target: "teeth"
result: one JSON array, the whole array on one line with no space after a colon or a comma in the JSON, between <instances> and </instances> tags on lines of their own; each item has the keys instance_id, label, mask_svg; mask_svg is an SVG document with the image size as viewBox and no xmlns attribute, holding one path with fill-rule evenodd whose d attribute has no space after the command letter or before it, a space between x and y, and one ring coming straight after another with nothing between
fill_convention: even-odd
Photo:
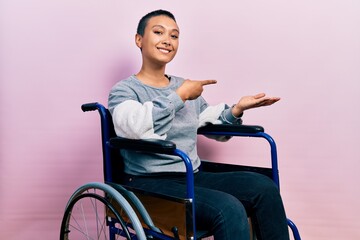
<instances>
[{"instance_id":1,"label":"teeth","mask_svg":"<svg viewBox=\"0 0 360 240\"><path fill-rule=\"evenodd\" d=\"M164 49L158 49L162 52L165 53L169 53L171 51Z\"/></svg>"}]
</instances>

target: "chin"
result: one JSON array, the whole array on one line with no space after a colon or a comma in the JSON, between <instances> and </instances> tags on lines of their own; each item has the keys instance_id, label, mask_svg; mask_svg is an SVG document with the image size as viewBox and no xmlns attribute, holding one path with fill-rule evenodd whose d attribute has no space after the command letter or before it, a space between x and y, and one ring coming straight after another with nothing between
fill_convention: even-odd
<instances>
[{"instance_id":1,"label":"chin","mask_svg":"<svg viewBox=\"0 0 360 240\"><path fill-rule=\"evenodd\" d=\"M172 61L174 57L169 58L171 57L166 57L168 58L163 58L156 60L160 63L166 64Z\"/></svg>"}]
</instances>

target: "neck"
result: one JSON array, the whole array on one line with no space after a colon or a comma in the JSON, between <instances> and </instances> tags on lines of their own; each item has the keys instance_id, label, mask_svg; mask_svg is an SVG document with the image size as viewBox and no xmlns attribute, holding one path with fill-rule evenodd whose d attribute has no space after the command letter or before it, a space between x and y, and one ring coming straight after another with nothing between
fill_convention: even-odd
<instances>
[{"instance_id":1,"label":"neck","mask_svg":"<svg viewBox=\"0 0 360 240\"><path fill-rule=\"evenodd\" d=\"M165 65L157 67L158 68L151 67L147 67L143 65L141 69L136 75L137 78L144 84L156 87L164 87L168 85L170 81L166 78L165 73Z\"/></svg>"}]
</instances>

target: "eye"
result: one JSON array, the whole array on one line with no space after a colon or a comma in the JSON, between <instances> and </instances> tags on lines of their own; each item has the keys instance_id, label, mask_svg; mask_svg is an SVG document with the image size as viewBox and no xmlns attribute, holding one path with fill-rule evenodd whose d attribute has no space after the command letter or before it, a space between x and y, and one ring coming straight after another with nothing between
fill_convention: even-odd
<instances>
[{"instance_id":1,"label":"eye","mask_svg":"<svg viewBox=\"0 0 360 240\"><path fill-rule=\"evenodd\" d=\"M178 39L180 37L177 35L171 35L171 38L174 39Z\"/></svg>"},{"instance_id":2,"label":"eye","mask_svg":"<svg viewBox=\"0 0 360 240\"><path fill-rule=\"evenodd\" d=\"M153 30L154 34L158 35L162 35L162 31L158 30L154 30L154 32Z\"/></svg>"}]
</instances>

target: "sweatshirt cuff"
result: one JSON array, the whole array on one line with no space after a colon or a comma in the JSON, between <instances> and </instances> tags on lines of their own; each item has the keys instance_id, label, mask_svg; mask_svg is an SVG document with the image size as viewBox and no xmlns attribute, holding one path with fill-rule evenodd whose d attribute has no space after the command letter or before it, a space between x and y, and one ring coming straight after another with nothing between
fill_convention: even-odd
<instances>
[{"instance_id":1,"label":"sweatshirt cuff","mask_svg":"<svg viewBox=\"0 0 360 240\"><path fill-rule=\"evenodd\" d=\"M242 120L241 117L243 116L243 112L240 117L235 117L232 113L232 107L230 108L228 108L224 110L222 115L221 117L223 122L230 124L242 124Z\"/></svg>"},{"instance_id":2,"label":"sweatshirt cuff","mask_svg":"<svg viewBox=\"0 0 360 240\"><path fill-rule=\"evenodd\" d=\"M177 111L184 107L184 103L182 99L180 97L176 92L171 93L168 97L168 98L170 101L174 106L175 111Z\"/></svg>"}]
</instances>

